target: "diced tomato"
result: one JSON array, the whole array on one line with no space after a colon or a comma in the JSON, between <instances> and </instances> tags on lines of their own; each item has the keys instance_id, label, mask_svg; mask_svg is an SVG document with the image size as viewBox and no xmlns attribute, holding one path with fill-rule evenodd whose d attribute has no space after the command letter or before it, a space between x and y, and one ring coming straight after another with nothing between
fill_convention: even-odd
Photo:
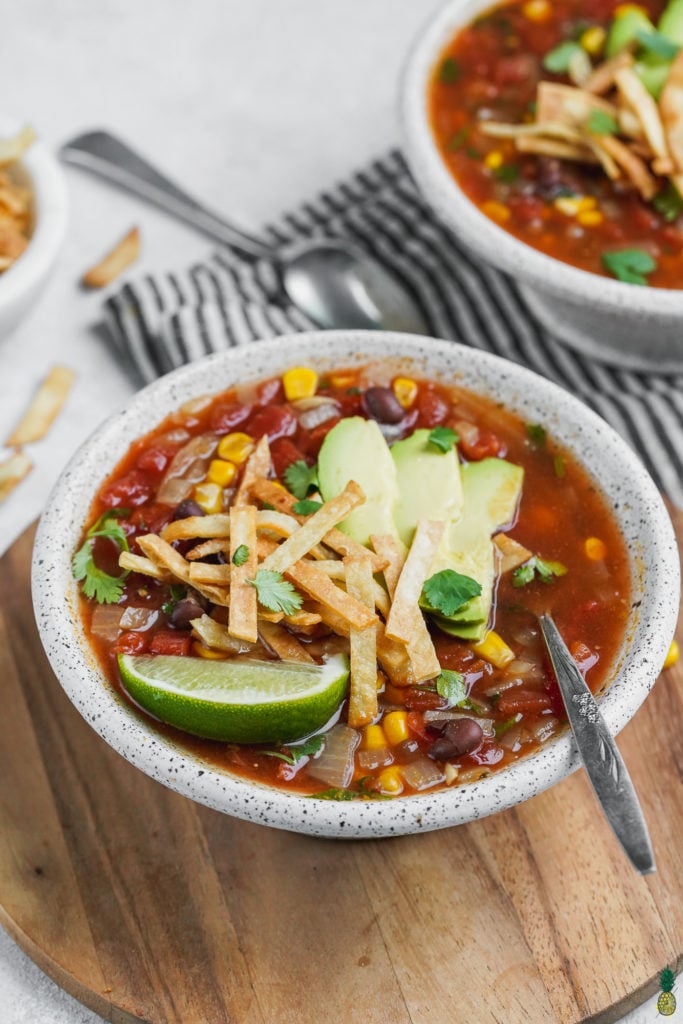
<instances>
[{"instance_id":1,"label":"diced tomato","mask_svg":"<svg viewBox=\"0 0 683 1024\"><path fill-rule=\"evenodd\" d=\"M541 219L546 209L546 204L543 199L533 195L523 195L519 196L512 196L507 200L510 210L515 214L519 221L527 223Z\"/></svg>"},{"instance_id":2,"label":"diced tomato","mask_svg":"<svg viewBox=\"0 0 683 1024\"><path fill-rule=\"evenodd\" d=\"M150 474L159 476L164 472L171 460L178 450L179 445L158 445L147 449L141 454L137 461L137 468Z\"/></svg>"},{"instance_id":3,"label":"diced tomato","mask_svg":"<svg viewBox=\"0 0 683 1024\"><path fill-rule=\"evenodd\" d=\"M253 406L239 403L231 403L229 404L221 404L212 409L210 419L210 426L211 430L219 434L225 434L233 431L244 423L252 413Z\"/></svg>"},{"instance_id":4,"label":"diced tomato","mask_svg":"<svg viewBox=\"0 0 683 1024\"><path fill-rule=\"evenodd\" d=\"M277 477L281 477L289 465L297 461L304 459L304 455L294 443L288 439L280 437L273 441L270 446L271 456L275 472Z\"/></svg>"},{"instance_id":5,"label":"diced tomato","mask_svg":"<svg viewBox=\"0 0 683 1024\"><path fill-rule=\"evenodd\" d=\"M292 436L297 431L298 421L292 410L285 406L266 406L256 410L249 419L247 429L249 434L255 439L267 435L270 442L282 437Z\"/></svg>"},{"instance_id":6,"label":"diced tomato","mask_svg":"<svg viewBox=\"0 0 683 1024\"><path fill-rule=\"evenodd\" d=\"M582 641L576 641L570 645L570 652L580 671L585 675L588 670L599 660L599 655L595 652Z\"/></svg>"},{"instance_id":7,"label":"diced tomato","mask_svg":"<svg viewBox=\"0 0 683 1024\"><path fill-rule=\"evenodd\" d=\"M167 505L153 502L134 511L124 527L130 525L135 533L159 533L171 521L173 514L173 509Z\"/></svg>"},{"instance_id":8,"label":"diced tomato","mask_svg":"<svg viewBox=\"0 0 683 1024\"><path fill-rule=\"evenodd\" d=\"M536 714L553 707L553 702L548 692L515 690L502 693L496 708L505 715L510 715L519 713L530 714Z\"/></svg>"},{"instance_id":9,"label":"diced tomato","mask_svg":"<svg viewBox=\"0 0 683 1024\"><path fill-rule=\"evenodd\" d=\"M508 85L533 82L538 77L539 63L537 58L531 54L518 53L518 54L502 57L495 63L494 80L499 85Z\"/></svg>"},{"instance_id":10,"label":"diced tomato","mask_svg":"<svg viewBox=\"0 0 683 1024\"><path fill-rule=\"evenodd\" d=\"M485 458L494 457L503 457L506 453L506 448L503 442L494 434L490 431L480 428L478 432L478 437L474 443L470 443L463 437L460 438L459 446L464 456L470 461L479 461Z\"/></svg>"},{"instance_id":11,"label":"diced tomato","mask_svg":"<svg viewBox=\"0 0 683 1024\"><path fill-rule=\"evenodd\" d=\"M123 477L105 486L100 495L102 503L108 507L136 507L143 504L148 500L154 489L154 483L150 478L148 474L138 469L133 469Z\"/></svg>"},{"instance_id":12,"label":"diced tomato","mask_svg":"<svg viewBox=\"0 0 683 1024\"><path fill-rule=\"evenodd\" d=\"M415 403L419 416L419 427L433 427L444 422L451 411L451 404L434 386L423 382L420 385Z\"/></svg>"},{"instance_id":13,"label":"diced tomato","mask_svg":"<svg viewBox=\"0 0 683 1024\"><path fill-rule=\"evenodd\" d=\"M447 702L436 691L422 690L417 687L406 687L404 691L404 706L411 711L415 711L434 710L440 708L447 707Z\"/></svg>"},{"instance_id":14,"label":"diced tomato","mask_svg":"<svg viewBox=\"0 0 683 1024\"><path fill-rule=\"evenodd\" d=\"M331 429L340 421L340 417L334 417L320 424L308 433L306 448L307 454L316 459L321 446L325 438Z\"/></svg>"},{"instance_id":15,"label":"diced tomato","mask_svg":"<svg viewBox=\"0 0 683 1024\"><path fill-rule=\"evenodd\" d=\"M149 652L153 654L162 655L169 655L188 656L191 650L192 638L189 633L167 630L162 630L153 635L149 647Z\"/></svg>"},{"instance_id":16,"label":"diced tomato","mask_svg":"<svg viewBox=\"0 0 683 1024\"><path fill-rule=\"evenodd\" d=\"M434 739L433 735L429 733L425 726L423 714L421 711L410 711L407 716L407 724L410 731L420 739L426 742L430 742Z\"/></svg>"},{"instance_id":17,"label":"diced tomato","mask_svg":"<svg viewBox=\"0 0 683 1024\"><path fill-rule=\"evenodd\" d=\"M260 384L257 388L257 394L259 403L263 405L278 404L283 402L285 398L284 393L284 389L280 378L274 378Z\"/></svg>"},{"instance_id":18,"label":"diced tomato","mask_svg":"<svg viewBox=\"0 0 683 1024\"><path fill-rule=\"evenodd\" d=\"M129 631L121 634L118 639L115 645L115 649L118 653L127 654L141 654L147 651L149 639L145 633Z\"/></svg>"}]
</instances>

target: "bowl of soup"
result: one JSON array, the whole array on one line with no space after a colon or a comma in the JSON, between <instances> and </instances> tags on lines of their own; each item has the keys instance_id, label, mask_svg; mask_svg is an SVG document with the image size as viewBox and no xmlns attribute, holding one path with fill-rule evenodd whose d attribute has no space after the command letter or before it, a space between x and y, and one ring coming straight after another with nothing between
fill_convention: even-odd
<instances>
[{"instance_id":1,"label":"bowl of soup","mask_svg":"<svg viewBox=\"0 0 683 1024\"><path fill-rule=\"evenodd\" d=\"M496 4L467 0L450 4L436 16L419 39L406 66L402 88L404 138L409 164L425 195L448 226L479 256L514 276L532 313L559 339L596 358L632 368L680 371L683 366L683 175L683 90L683 12L676 0L667 4L652 0L636 7L607 0L589 4L580 0L517 0Z\"/></svg>"},{"instance_id":2,"label":"bowl of soup","mask_svg":"<svg viewBox=\"0 0 683 1024\"><path fill-rule=\"evenodd\" d=\"M331 332L283 338L230 351L182 368L145 389L83 445L64 472L42 517L35 545L33 583L36 617L45 649L63 688L89 724L129 761L166 786L226 813L273 826L333 837L383 836L446 827L510 807L560 780L579 765L555 679L543 649L537 617L549 610L615 733L635 714L658 675L673 633L679 592L677 555L670 519L649 476L619 436L575 398L521 367L457 344L397 334Z\"/></svg>"}]
</instances>

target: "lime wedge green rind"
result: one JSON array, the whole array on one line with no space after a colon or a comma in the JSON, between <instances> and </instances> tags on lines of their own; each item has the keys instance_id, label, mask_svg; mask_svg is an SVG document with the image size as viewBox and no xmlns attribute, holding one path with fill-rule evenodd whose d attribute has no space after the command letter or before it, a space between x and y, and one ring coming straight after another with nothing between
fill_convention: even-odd
<instances>
[{"instance_id":1,"label":"lime wedge green rind","mask_svg":"<svg viewBox=\"0 0 683 1024\"><path fill-rule=\"evenodd\" d=\"M224 742L245 743L285 743L304 737L324 726L338 708L346 693L349 674L348 658L336 654L321 665L247 660L214 661L176 656L120 654L118 658L119 669L124 686L136 704L159 720L191 734Z\"/></svg>"}]
</instances>

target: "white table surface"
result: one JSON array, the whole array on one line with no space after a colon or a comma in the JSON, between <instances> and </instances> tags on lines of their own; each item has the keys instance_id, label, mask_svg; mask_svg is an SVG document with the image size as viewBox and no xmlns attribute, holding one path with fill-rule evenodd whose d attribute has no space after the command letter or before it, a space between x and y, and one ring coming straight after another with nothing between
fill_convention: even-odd
<instances>
[{"instance_id":1,"label":"white table surface","mask_svg":"<svg viewBox=\"0 0 683 1024\"><path fill-rule=\"evenodd\" d=\"M186 187L245 226L256 226L394 145L399 134L396 112L396 88L402 62L416 32L437 3L406 0L197 0L191 5L179 0L24 0L14 5L2 31L2 71L5 84L2 114L29 121L53 148L81 130L102 126L118 132ZM66 244L49 287L29 317L8 337L0 340L0 438L7 436L48 367L59 362L76 370L79 377L64 412L47 438L30 449L36 468L0 509L0 554L37 517L62 466L98 423L132 394L132 383L93 330L102 297L79 290L79 277L130 225L140 225L143 241L142 271L184 266L209 252L211 243L145 205L74 169L67 170L71 209ZM94 1024L101 1020L53 984L0 929L0 1019L6 1024ZM657 1013L654 1000L628 1017L628 1024L654 1021Z\"/></svg>"}]
</instances>

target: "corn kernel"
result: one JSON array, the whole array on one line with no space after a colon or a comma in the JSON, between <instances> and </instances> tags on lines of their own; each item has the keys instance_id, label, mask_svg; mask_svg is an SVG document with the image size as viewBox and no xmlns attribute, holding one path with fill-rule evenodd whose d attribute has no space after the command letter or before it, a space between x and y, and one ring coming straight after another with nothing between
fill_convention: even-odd
<instances>
[{"instance_id":1,"label":"corn kernel","mask_svg":"<svg viewBox=\"0 0 683 1024\"><path fill-rule=\"evenodd\" d=\"M501 223L507 222L510 219L511 213L508 207L495 200L488 200L482 204L481 210L490 218Z\"/></svg>"},{"instance_id":2,"label":"corn kernel","mask_svg":"<svg viewBox=\"0 0 683 1024\"><path fill-rule=\"evenodd\" d=\"M284 373L282 379L285 396L288 401L292 401L312 397L316 393L318 382L318 375L313 369L306 367L296 367L289 370Z\"/></svg>"},{"instance_id":3,"label":"corn kernel","mask_svg":"<svg viewBox=\"0 0 683 1024\"><path fill-rule=\"evenodd\" d=\"M491 170L496 170L502 166L504 158L502 153L498 150L495 150L488 153L484 158L484 163L487 168Z\"/></svg>"},{"instance_id":4,"label":"corn kernel","mask_svg":"<svg viewBox=\"0 0 683 1024\"><path fill-rule=\"evenodd\" d=\"M515 656L513 651L497 633L491 630L487 632L482 641L472 645L472 649L482 658L498 668L503 668L513 660Z\"/></svg>"},{"instance_id":5,"label":"corn kernel","mask_svg":"<svg viewBox=\"0 0 683 1024\"><path fill-rule=\"evenodd\" d=\"M591 227L598 226L604 222L604 216L600 210L582 210L577 215L577 220L579 224L585 227Z\"/></svg>"},{"instance_id":6,"label":"corn kernel","mask_svg":"<svg viewBox=\"0 0 683 1024\"><path fill-rule=\"evenodd\" d=\"M388 794L397 795L401 793L404 787L403 780L400 770L396 765L385 769L376 777L381 791Z\"/></svg>"},{"instance_id":7,"label":"corn kernel","mask_svg":"<svg viewBox=\"0 0 683 1024\"><path fill-rule=\"evenodd\" d=\"M392 382L392 389L398 401L403 408L409 408L414 403L418 390L416 382L410 378L398 377Z\"/></svg>"},{"instance_id":8,"label":"corn kernel","mask_svg":"<svg viewBox=\"0 0 683 1024\"><path fill-rule=\"evenodd\" d=\"M593 561L603 561L607 553L607 548L605 544L600 538L594 537L588 537L584 544L584 549L587 557Z\"/></svg>"},{"instance_id":9,"label":"corn kernel","mask_svg":"<svg viewBox=\"0 0 683 1024\"><path fill-rule=\"evenodd\" d=\"M530 0L522 6L522 14L529 20L536 23L544 21L548 19L551 13L551 7L548 0Z\"/></svg>"},{"instance_id":10,"label":"corn kernel","mask_svg":"<svg viewBox=\"0 0 683 1024\"><path fill-rule=\"evenodd\" d=\"M357 383L357 376L351 372L346 374L333 374L330 378L330 382L333 388L341 390L353 386Z\"/></svg>"},{"instance_id":11,"label":"corn kernel","mask_svg":"<svg viewBox=\"0 0 683 1024\"><path fill-rule=\"evenodd\" d=\"M445 780L447 785L452 785L458 778L460 770L458 766L447 762L444 766L444 770Z\"/></svg>"},{"instance_id":12,"label":"corn kernel","mask_svg":"<svg viewBox=\"0 0 683 1024\"><path fill-rule=\"evenodd\" d=\"M619 4L615 9L614 14L614 19L630 13L638 13L648 17L648 13L645 8L637 4L631 3Z\"/></svg>"},{"instance_id":13,"label":"corn kernel","mask_svg":"<svg viewBox=\"0 0 683 1024\"><path fill-rule=\"evenodd\" d=\"M221 486L212 482L205 482L194 487L193 498L206 514L213 514L221 512L223 508L223 490Z\"/></svg>"},{"instance_id":14,"label":"corn kernel","mask_svg":"<svg viewBox=\"0 0 683 1024\"><path fill-rule=\"evenodd\" d=\"M385 748L387 743L384 731L381 725L374 725L370 724L363 727L363 734L361 744L362 749L367 750L376 750Z\"/></svg>"},{"instance_id":15,"label":"corn kernel","mask_svg":"<svg viewBox=\"0 0 683 1024\"><path fill-rule=\"evenodd\" d=\"M663 669L667 669L673 667L679 661L679 646L675 639L671 644L663 665Z\"/></svg>"},{"instance_id":16,"label":"corn kernel","mask_svg":"<svg viewBox=\"0 0 683 1024\"><path fill-rule=\"evenodd\" d=\"M220 458L234 463L238 465L244 462L254 449L254 441L250 436L244 433L235 432L225 435L219 442L217 451Z\"/></svg>"},{"instance_id":17,"label":"corn kernel","mask_svg":"<svg viewBox=\"0 0 683 1024\"><path fill-rule=\"evenodd\" d=\"M410 738L407 722L407 712L403 711L392 711L385 715L383 722L384 731L386 738L391 745L396 745Z\"/></svg>"},{"instance_id":18,"label":"corn kernel","mask_svg":"<svg viewBox=\"0 0 683 1024\"><path fill-rule=\"evenodd\" d=\"M207 473L207 480L222 487L228 487L232 482L236 473L236 467L234 463L220 459L211 460Z\"/></svg>"},{"instance_id":19,"label":"corn kernel","mask_svg":"<svg viewBox=\"0 0 683 1024\"><path fill-rule=\"evenodd\" d=\"M602 27L595 25L583 32L580 38L580 44L585 51L591 56L599 56L603 50L606 38L606 32Z\"/></svg>"},{"instance_id":20,"label":"corn kernel","mask_svg":"<svg viewBox=\"0 0 683 1024\"><path fill-rule=\"evenodd\" d=\"M207 660L225 660L228 658L228 654L222 651L215 650L207 647L198 641L194 641L192 644L192 652Z\"/></svg>"},{"instance_id":21,"label":"corn kernel","mask_svg":"<svg viewBox=\"0 0 683 1024\"><path fill-rule=\"evenodd\" d=\"M581 196L578 200L578 213L595 209L597 205L597 199L592 196Z\"/></svg>"}]
</instances>

